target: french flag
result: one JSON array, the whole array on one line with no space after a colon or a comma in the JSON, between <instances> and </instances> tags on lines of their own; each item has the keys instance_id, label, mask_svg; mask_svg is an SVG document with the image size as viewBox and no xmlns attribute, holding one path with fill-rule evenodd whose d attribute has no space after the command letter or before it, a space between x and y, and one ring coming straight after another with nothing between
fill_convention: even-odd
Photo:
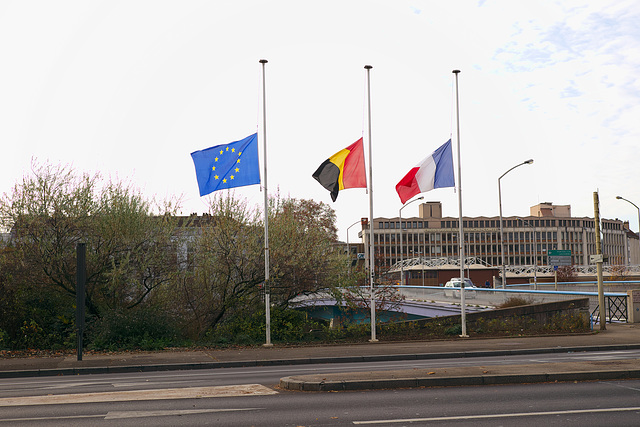
<instances>
[{"instance_id":1,"label":"french flag","mask_svg":"<svg viewBox=\"0 0 640 427\"><path fill-rule=\"evenodd\" d=\"M455 183L451 142L451 138L449 140L407 173L396 186L396 190L403 204L417 194L435 189L435 188L454 187Z\"/></svg>"}]
</instances>

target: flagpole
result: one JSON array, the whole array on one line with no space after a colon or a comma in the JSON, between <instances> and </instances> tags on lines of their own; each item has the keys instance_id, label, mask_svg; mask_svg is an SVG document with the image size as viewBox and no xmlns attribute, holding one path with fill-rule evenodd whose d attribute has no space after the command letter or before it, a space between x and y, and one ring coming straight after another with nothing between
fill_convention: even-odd
<instances>
[{"instance_id":1,"label":"flagpole","mask_svg":"<svg viewBox=\"0 0 640 427\"><path fill-rule=\"evenodd\" d=\"M262 65L262 99L263 121L262 125L263 133L263 153L264 175L263 179L264 197L264 224L265 242L264 246L265 254L265 278L264 285L265 297L266 341L264 346L268 347L272 346L271 339L270 304L270 294L269 273L270 269L269 264L270 257L269 256L268 208L267 165L266 121L266 99L265 76L265 65L268 61L265 59L258 60Z\"/></svg>"},{"instance_id":2,"label":"flagpole","mask_svg":"<svg viewBox=\"0 0 640 427\"><path fill-rule=\"evenodd\" d=\"M461 298L461 337L468 337L466 327L466 306L465 297L464 264L465 259L464 242L462 203L462 191L460 141L459 107L458 84L458 75L461 70L453 70L452 72L455 76L456 102L457 141L458 173L458 197L459 213L460 259Z\"/></svg>"},{"instance_id":3,"label":"flagpole","mask_svg":"<svg viewBox=\"0 0 640 427\"><path fill-rule=\"evenodd\" d=\"M371 325L371 337L370 342L377 342L376 333L376 319L375 296L374 287L375 265L374 242L373 230L374 224L373 217L373 196L372 173L372 154L371 131L371 112L370 89L370 69L372 69L372 65L365 65L367 80L368 121L369 164L369 209L370 213L369 230L369 251L370 271Z\"/></svg>"}]
</instances>

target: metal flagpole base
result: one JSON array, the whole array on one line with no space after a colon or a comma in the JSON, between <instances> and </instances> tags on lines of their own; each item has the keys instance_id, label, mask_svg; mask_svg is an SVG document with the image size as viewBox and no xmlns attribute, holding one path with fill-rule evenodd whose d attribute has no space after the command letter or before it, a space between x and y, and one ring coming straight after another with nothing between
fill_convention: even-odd
<instances>
[{"instance_id":1,"label":"metal flagpole base","mask_svg":"<svg viewBox=\"0 0 640 427\"><path fill-rule=\"evenodd\" d=\"M461 335L463 334L459 335L459 337L464 338L469 338L469 335Z\"/></svg>"},{"instance_id":2,"label":"metal flagpole base","mask_svg":"<svg viewBox=\"0 0 640 427\"><path fill-rule=\"evenodd\" d=\"M263 347L273 347L273 344L271 343L267 343L263 344Z\"/></svg>"},{"instance_id":3,"label":"metal flagpole base","mask_svg":"<svg viewBox=\"0 0 640 427\"><path fill-rule=\"evenodd\" d=\"M379 342L379 340L377 339L369 339L368 342L375 343Z\"/></svg>"}]
</instances>

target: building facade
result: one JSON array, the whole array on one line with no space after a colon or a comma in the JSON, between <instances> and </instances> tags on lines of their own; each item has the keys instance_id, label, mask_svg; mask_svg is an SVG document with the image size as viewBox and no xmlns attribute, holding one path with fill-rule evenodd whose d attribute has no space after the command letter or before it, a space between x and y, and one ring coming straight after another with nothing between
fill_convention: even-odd
<instances>
[{"instance_id":1,"label":"building facade","mask_svg":"<svg viewBox=\"0 0 640 427\"><path fill-rule=\"evenodd\" d=\"M572 265L589 265L591 255L596 254L595 224L594 218L582 217L572 217L570 205L554 205L550 203L542 203L531 208L529 217L503 217L505 266L546 266L549 262L548 255L550 250L570 250ZM418 205L418 217L375 218L373 222L375 257L379 270L389 270L398 262L412 258L448 258L459 257L459 217L443 217L441 202L428 202ZM500 217L463 217L465 255L477 259L488 268L501 266ZM638 240L633 241L634 233L630 233L627 224L620 220L601 219L601 248L607 265L639 265ZM368 258L368 233L362 233Z\"/></svg>"}]
</instances>

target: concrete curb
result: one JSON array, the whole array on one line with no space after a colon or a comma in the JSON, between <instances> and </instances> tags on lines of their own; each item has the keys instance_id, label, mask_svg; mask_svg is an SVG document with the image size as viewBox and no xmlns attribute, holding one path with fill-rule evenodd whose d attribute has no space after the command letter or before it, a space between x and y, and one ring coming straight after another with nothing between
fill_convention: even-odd
<instances>
[{"instance_id":1,"label":"concrete curb","mask_svg":"<svg viewBox=\"0 0 640 427\"><path fill-rule=\"evenodd\" d=\"M405 378L358 380L320 381L304 380L304 376L296 377L285 377L280 380L279 387L286 390L323 392L334 391L351 391L402 388L468 386L533 383L606 380L636 379L640 377L640 369L632 370L609 370L574 372L540 373L518 374L458 376L448 377L427 377Z\"/></svg>"},{"instance_id":2,"label":"concrete curb","mask_svg":"<svg viewBox=\"0 0 640 427\"><path fill-rule=\"evenodd\" d=\"M310 364L350 363L413 360L445 359L534 354L562 353L575 352L631 350L640 349L640 344L620 344L618 345L580 346L572 347L560 347L529 349L492 350L461 352L431 353L353 356L260 360L237 361L147 364L83 367L73 367L42 369L0 371L0 378L13 378L76 375L103 374L137 372L147 372L229 368L266 366L280 366Z\"/></svg>"}]
</instances>

